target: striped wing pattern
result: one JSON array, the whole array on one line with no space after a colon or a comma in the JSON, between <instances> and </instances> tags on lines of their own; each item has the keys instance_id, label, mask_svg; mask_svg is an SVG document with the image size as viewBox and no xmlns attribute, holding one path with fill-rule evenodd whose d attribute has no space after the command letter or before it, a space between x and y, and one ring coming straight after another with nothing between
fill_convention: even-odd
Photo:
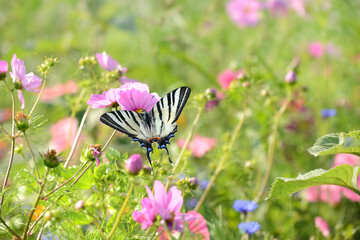
<instances>
[{"instance_id":1,"label":"striped wing pattern","mask_svg":"<svg viewBox=\"0 0 360 240\"><path fill-rule=\"evenodd\" d=\"M125 134L126 134L134 140L139 142L141 147L145 147L147 150L147 156L151 166L150 153L153 151L152 146L152 142L157 142L158 148L164 149L168 152L166 145L171 143L169 141L177 131L177 126L176 122L180 115L190 95L191 89L187 87L181 87L174 90L159 100L159 101L153 108L150 113L141 114L133 111L114 111L105 113L100 117L100 121L105 124ZM171 162L170 156L169 161Z\"/></svg>"}]
</instances>

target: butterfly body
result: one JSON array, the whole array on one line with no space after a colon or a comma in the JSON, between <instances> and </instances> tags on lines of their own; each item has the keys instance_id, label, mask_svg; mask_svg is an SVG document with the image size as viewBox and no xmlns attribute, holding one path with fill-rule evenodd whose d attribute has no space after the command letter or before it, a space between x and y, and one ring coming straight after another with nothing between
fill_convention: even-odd
<instances>
[{"instance_id":1,"label":"butterfly body","mask_svg":"<svg viewBox=\"0 0 360 240\"><path fill-rule=\"evenodd\" d=\"M187 101L191 91L191 89L187 87L180 87L167 94L157 102L150 112L144 110L140 111L125 111L127 110L107 112L100 117L100 121L109 126L121 132L126 134L136 142L139 142L140 146L145 148L147 151L147 157L151 165L150 153L153 153L152 143L156 142L158 146L158 149L165 149L169 155L167 147L167 144L170 144L170 139L174 136L177 131L177 126L176 122L180 115ZM170 156L169 161L171 162Z\"/></svg>"}]
</instances>

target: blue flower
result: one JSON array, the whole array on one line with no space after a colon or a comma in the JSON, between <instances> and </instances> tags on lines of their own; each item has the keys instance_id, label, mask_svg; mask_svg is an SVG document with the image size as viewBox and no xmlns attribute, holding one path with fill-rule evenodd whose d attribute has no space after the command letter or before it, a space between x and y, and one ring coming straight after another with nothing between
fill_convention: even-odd
<instances>
[{"instance_id":1,"label":"blue flower","mask_svg":"<svg viewBox=\"0 0 360 240\"><path fill-rule=\"evenodd\" d=\"M255 201L251 200L252 201L244 200L236 200L233 205L233 208L238 212L240 212L245 213L254 211L258 206Z\"/></svg>"},{"instance_id":2,"label":"blue flower","mask_svg":"<svg viewBox=\"0 0 360 240\"><path fill-rule=\"evenodd\" d=\"M243 222L239 223L238 227L243 233L252 234L256 233L261 228L260 224L254 221L250 221L252 222Z\"/></svg>"},{"instance_id":3,"label":"blue flower","mask_svg":"<svg viewBox=\"0 0 360 240\"><path fill-rule=\"evenodd\" d=\"M333 116L335 116L337 112L336 113L336 109L322 109L321 114L323 118L335 117Z\"/></svg>"}]
</instances>

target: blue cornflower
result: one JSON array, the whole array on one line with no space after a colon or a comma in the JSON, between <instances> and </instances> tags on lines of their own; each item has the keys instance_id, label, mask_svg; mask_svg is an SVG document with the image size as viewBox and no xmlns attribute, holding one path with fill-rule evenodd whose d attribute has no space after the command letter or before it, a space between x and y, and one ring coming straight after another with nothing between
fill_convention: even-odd
<instances>
[{"instance_id":1,"label":"blue cornflower","mask_svg":"<svg viewBox=\"0 0 360 240\"><path fill-rule=\"evenodd\" d=\"M240 212L245 213L254 211L258 206L255 201L251 200L252 201L244 200L236 200L235 202L234 200L233 208L238 212Z\"/></svg>"},{"instance_id":2,"label":"blue cornflower","mask_svg":"<svg viewBox=\"0 0 360 240\"><path fill-rule=\"evenodd\" d=\"M252 222L243 222L239 223L238 227L243 233L252 234L256 233L261 228L260 224L254 221L250 221Z\"/></svg>"},{"instance_id":3,"label":"blue cornflower","mask_svg":"<svg viewBox=\"0 0 360 240\"><path fill-rule=\"evenodd\" d=\"M333 116L335 116L337 112L336 113L336 109L322 109L321 114L323 118L335 117Z\"/></svg>"}]
</instances>

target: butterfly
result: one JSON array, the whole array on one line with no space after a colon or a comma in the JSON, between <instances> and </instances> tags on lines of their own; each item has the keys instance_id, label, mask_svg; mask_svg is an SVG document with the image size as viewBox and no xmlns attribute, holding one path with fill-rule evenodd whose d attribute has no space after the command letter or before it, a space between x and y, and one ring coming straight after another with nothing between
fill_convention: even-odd
<instances>
[{"instance_id":1,"label":"butterfly","mask_svg":"<svg viewBox=\"0 0 360 240\"><path fill-rule=\"evenodd\" d=\"M170 163L172 164L166 144L170 144L170 140L177 131L177 125L176 123L190 95L191 91L190 87L181 87L172 91L159 100L149 113L145 109L140 112L123 110L119 111L113 111L105 113L99 118L101 122L131 137L134 142L139 142L140 146L145 148L148 160L151 166L150 152L151 154L153 152L152 143L156 142L158 146L158 149L165 149L168 155Z\"/></svg>"}]
</instances>

